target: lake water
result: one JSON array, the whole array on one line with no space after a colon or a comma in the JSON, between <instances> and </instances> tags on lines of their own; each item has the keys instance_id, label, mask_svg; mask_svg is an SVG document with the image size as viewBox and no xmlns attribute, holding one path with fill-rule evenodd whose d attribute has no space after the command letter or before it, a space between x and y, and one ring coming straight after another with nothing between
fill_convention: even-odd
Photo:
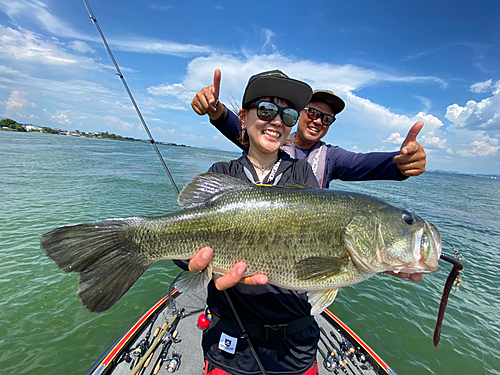
<instances>
[{"instance_id":1,"label":"lake water","mask_svg":"<svg viewBox=\"0 0 500 375\"><path fill-rule=\"evenodd\" d=\"M76 298L77 275L62 274L39 248L40 235L59 226L114 217L159 215L178 210L175 191L150 144L113 141L0 131L0 374L82 374L147 309L161 297L178 270L169 260L155 263L119 302L108 311L98 314L87 312ZM500 180L445 173L427 172L421 176L404 181L334 182L332 188L376 195L389 203L411 209L436 225L444 239L454 244L463 254L465 271L460 289L451 295L444 321L441 341L437 349L432 346L432 336L444 282L451 267L445 264L440 272L424 276L424 281L415 283L384 275L378 275L358 285L342 289L331 309L389 364L400 374L500 374L500 300L498 272L500 268ZM236 153L160 145L160 150L177 184L181 188L196 175L206 171L213 162L237 158Z\"/></svg>"}]
</instances>

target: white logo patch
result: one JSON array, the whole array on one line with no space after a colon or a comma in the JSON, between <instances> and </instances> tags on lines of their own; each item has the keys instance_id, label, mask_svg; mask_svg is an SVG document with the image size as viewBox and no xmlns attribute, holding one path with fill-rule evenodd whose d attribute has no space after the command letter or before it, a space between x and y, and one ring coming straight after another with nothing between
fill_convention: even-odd
<instances>
[{"instance_id":1,"label":"white logo patch","mask_svg":"<svg viewBox=\"0 0 500 375\"><path fill-rule=\"evenodd\" d=\"M235 354L236 347L238 339L230 336L224 333L222 333L219 342L219 349L223 351L227 352L231 354Z\"/></svg>"}]
</instances>

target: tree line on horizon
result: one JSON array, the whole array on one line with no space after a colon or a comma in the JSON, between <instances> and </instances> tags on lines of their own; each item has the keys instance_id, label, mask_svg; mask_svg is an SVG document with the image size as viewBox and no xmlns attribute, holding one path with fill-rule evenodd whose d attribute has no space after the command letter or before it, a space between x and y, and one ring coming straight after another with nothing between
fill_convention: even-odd
<instances>
[{"instance_id":1,"label":"tree line on horizon","mask_svg":"<svg viewBox=\"0 0 500 375\"><path fill-rule=\"evenodd\" d=\"M37 126L37 127L42 129L40 131L34 130L27 130L25 125L19 123L9 118L5 118L0 121L0 130L12 131L25 132L39 132L47 134L53 134L57 135L62 134L67 134L66 130L53 129L49 127L45 126L41 127ZM74 130L76 131L70 132L82 137L102 139L107 139L123 141L142 142L151 142L148 140L138 139L130 137L125 137L104 131L106 132L96 132L94 133L82 132L78 130ZM188 147L192 147L183 144L179 144L167 142L156 142L155 143L169 146Z\"/></svg>"},{"instance_id":2,"label":"tree line on horizon","mask_svg":"<svg viewBox=\"0 0 500 375\"><path fill-rule=\"evenodd\" d=\"M131 141L136 141L136 139L129 137L123 137L114 133L102 132L91 134L83 132L76 130L74 133L84 137L99 138L103 138L116 140ZM5 118L0 121L0 130L6 130L22 132L29 132L23 125L9 118ZM60 134L62 131L45 126L41 128L41 132L48 134ZM35 130L30 132L36 132Z\"/></svg>"}]
</instances>

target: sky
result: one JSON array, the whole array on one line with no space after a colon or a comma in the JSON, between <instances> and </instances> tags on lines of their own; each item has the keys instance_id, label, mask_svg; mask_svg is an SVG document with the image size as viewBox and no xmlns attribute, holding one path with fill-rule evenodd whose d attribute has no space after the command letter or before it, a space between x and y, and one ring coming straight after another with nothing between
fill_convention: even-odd
<instances>
[{"instance_id":1,"label":"sky","mask_svg":"<svg viewBox=\"0 0 500 375\"><path fill-rule=\"evenodd\" d=\"M346 107L329 130L324 141L354 152L397 151L415 121L424 121L425 125L417 139L427 152L427 169L500 175L500 1L427 0L415 1L298 1L292 0L272 1L143 1L89 0L96 19L155 140L199 147L212 147L232 151L240 150L221 135L209 122L207 116L197 116L189 104L198 90L212 84L214 69L222 70L220 100L230 108L238 109L249 76L262 71L280 69L291 77L305 81L314 89L330 89L345 100ZM18 122L68 130L101 131L142 139L148 137L82 0L0 0L0 118L10 118Z\"/></svg>"}]
</instances>

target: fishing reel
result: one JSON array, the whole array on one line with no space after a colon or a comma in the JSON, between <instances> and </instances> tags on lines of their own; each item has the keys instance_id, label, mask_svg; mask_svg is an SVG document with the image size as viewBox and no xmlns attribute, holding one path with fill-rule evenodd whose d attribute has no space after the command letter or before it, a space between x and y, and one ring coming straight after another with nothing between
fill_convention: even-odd
<instances>
[{"instance_id":1,"label":"fishing reel","mask_svg":"<svg viewBox=\"0 0 500 375\"><path fill-rule=\"evenodd\" d=\"M181 354L178 353L174 351L169 359L167 359L166 363L166 367L165 367L168 373L172 373L176 371L180 366L181 358Z\"/></svg>"}]
</instances>

